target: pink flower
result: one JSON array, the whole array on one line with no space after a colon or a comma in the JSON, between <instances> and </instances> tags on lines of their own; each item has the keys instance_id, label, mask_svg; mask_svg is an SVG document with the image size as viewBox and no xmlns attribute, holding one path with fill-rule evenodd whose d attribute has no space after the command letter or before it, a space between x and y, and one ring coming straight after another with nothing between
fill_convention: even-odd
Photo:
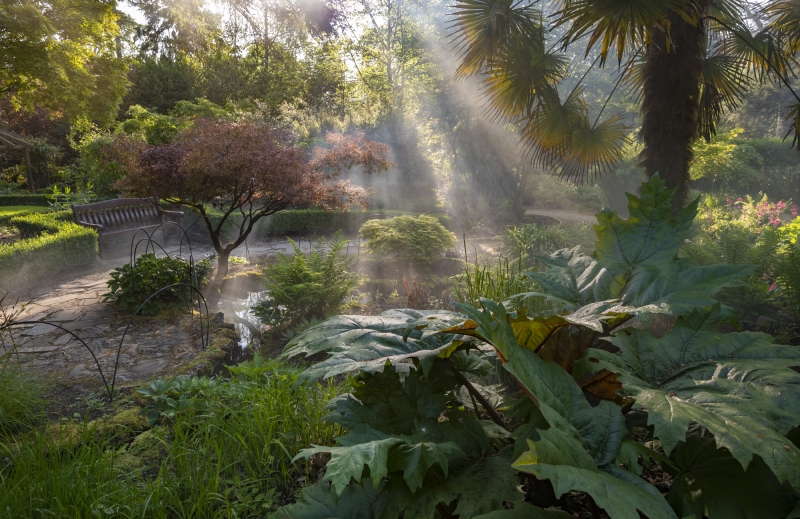
<instances>
[{"instance_id":1,"label":"pink flower","mask_svg":"<svg viewBox=\"0 0 800 519\"><path fill-rule=\"evenodd\" d=\"M726 199L727 205L732 205L733 203L733 201L729 198Z\"/></svg>"},{"instance_id":2,"label":"pink flower","mask_svg":"<svg viewBox=\"0 0 800 519\"><path fill-rule=\"evenodd\" d=\"M742 200L741 196L740 198L737 199L738 202L741 202Z\"/></svg>"},{"instance_id":3,"label":"pink flower","mask_svg":"<svg viewBox=\"0 0 800 519\"><path fill-rule=\"evenodd\" d=\"M786 208L786 203L782 201L779 201L776 205L777 209L781 210L785 208Z\"/></svg>"},{"instance_id":4,"label":"pink flower","mask_svg":"<svg viewBox=\"0 0 800 519\"><path fill-rule=\"evenodd\" d=\"M769 287L769 292L776 290L778 288L778 284L776 283L772 283Z\"/></svg>"}]
</instances>

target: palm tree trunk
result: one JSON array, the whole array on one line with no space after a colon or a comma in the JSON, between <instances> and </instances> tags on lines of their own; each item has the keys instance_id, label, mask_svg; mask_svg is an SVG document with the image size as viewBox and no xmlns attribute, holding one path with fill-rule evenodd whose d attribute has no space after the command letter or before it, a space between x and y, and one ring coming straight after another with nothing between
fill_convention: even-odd
<instances>
[{"instance_id":1,"label":"palm tree trunk","mask_svg":"<svg viewBox=\"0 0 800 519\"><path fill-rule=\"evenodd\" d=\"M689 188L689 168L693 155L692 145L697 135L700 89L705 31L702 23L692 25L673 12L669 17L671 24L668 35L664 30L655 30L652 41L648 46L644 74L641 136L645 146L639 158L649 178L658 173L665 182L667 188L678 188L673 204L673 212L685 203Z\"/></svg>"}]
</instances>

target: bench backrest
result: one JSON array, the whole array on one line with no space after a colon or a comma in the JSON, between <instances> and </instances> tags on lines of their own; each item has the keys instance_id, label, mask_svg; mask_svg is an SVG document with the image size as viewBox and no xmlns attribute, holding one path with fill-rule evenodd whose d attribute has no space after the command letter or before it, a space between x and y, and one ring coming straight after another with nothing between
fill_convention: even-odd
<instances>
[{"instance_id":1,"label":"bench backrest","mask_svg":"<svg viewBox=\"0 0 800 519\"><path fill-rule=\"evenodd\" d=\"M105 232L110 232L142 227L157 225L163 222L163 216L157 198L122 198L89 204L72 206L76 222L102 225Z\"/></svg>"}]
</instances>

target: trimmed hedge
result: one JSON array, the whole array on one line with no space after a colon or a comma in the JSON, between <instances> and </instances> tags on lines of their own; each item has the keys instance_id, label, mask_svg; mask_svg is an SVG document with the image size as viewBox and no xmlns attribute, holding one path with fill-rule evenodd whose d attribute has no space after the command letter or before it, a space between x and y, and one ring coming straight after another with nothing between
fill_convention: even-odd
<instances>
[{"instance_id":1,"label":"trimmed hedge","mask_svg":"<svg viewBox=\"0 0 800 519\"><path fill-rule=\"evenodd\" d=\"M382 219L402 215L413 214L408 212L393 210L386 210L364 211L358 210L342 212L330 211L319 209L304 209L302 210L287 210L281 211L269 217L263 229L258 235L276 237L304 235L329 235L341 230L346 234L355 234L365 222L371 219ZM439 214L431 214L447 228L448 224L447 215Z\"/></svg>"},{"instance_id":2,"label":"trimmed hedge","mask_svg":"<svg viewBox=\"0 0 800 519\"><path fill-rule=\"evenodd\" d=\"M31 194L27 195L0 195L0 206L48 206L50 201L54 199L53 195L39 194Z\"/></svg>"},{"instance_id":3,"label":"trimmed hedge","mask_svg":"<svg viewBox=\"0 0 800 519\"><path fill-rule=\"evenodd\" d=\"M98 251L98 234L93 230L79 225L71 221L72 215L68 212L32 214L11 218L9 224L20 230L21 240L11 244L0 246L0 283L6 285L24 278L43 273L54 273L64 268L92 263L96 258Z\"/></svg>"}]
</instances>

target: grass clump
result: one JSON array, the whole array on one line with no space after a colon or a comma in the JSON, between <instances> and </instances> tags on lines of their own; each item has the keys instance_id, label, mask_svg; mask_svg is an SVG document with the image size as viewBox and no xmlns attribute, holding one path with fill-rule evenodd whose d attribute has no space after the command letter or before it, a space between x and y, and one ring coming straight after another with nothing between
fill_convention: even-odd
<instances>
[{"instance_id":1,"label":"grass clump","mask_svg":"<svg viewBox=\"0 0 800 519\"><path fill-rule=\"evenodd\" d=\"M32 374L23 372L17 364L9 361L8 354L4 357L0 357L0 435L17 432L31 428L42 418L45 400L43 395L45 387L39 379Z\"/></svg>"}]
</instances>

